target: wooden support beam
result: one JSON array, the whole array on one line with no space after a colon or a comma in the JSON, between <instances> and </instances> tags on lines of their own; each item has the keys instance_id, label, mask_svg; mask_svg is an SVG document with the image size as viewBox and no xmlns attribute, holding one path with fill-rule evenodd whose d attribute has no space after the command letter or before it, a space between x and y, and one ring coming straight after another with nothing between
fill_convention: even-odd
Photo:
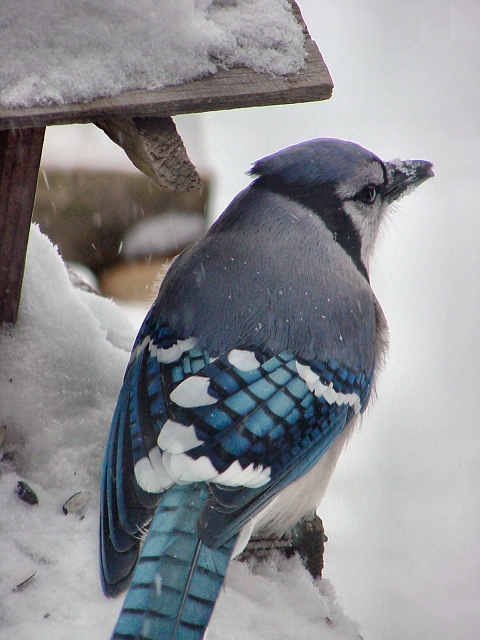
<instances>
[{"instance_id":1,"label":"wooden support beam","mask_svg":"<svg viewBox=\"0 0 480 640\"><path fill-rule=\"evenodd\" d=\"M0 324L16 322L18 312L29 232L45 129L46 128L14 129L0 131Z\"/></svg>"},{"instance_id":2,"label":"wooden support beam","mask_svg":"<svg viewBox=\"0 0 480 640\"><path fill-rule=\"evenodd\" d=\"M119 117L113 117L106 119L98 120L94 123L100 128L117 144L122 147L134 165L159 186L177 192L186 192L200 189L202 185L200 177L188 156L182 140L171 117L158 118L152 117L141 118Z\"/></svg>"}]
</instances>

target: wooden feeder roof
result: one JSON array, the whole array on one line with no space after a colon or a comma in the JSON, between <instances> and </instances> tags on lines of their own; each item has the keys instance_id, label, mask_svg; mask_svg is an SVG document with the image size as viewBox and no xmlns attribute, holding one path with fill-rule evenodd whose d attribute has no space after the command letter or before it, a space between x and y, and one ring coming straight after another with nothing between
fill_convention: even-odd
<instances>
[{"instance_id":1,"label":"wooden feeder roof","mask_svg":"<svg viewBox=\"0 0 480 640\"><path fill-rule=\"evenodd\" d=\"M302 27L305 38L306 59L304 68L296 74L276 76L243 68L220 70L214 74L175 86L169 86L159 90L144 90L128 91L112 98L99 98L91 102L22 108L0 108L0 322L16 322L26 250L45 127L51 125L93 122L103 129L111 139L122 147L135 165L160 186L179 191L188 191L200 188L201 182L195 168L189 159L171 116L181 114L249 107L318 101L330 98L333 90L333 82L315 42L311 39L295 0L290 0L294 15Z\"/></svg>"},{"instance_id":2,"label":"wooden feeder roof","mask_svg":"<svg viewBox=\"0 0 480 640\"><path fill-rule=\"evenodd\" d=\"M278 76L256 72L247 68L236 68L218 71L212 75L174 86L169 86L159 90L142 90L128 91L112 98L99 98L91 102L22 108L0 108L0 129L27 128L58 124L87 123L108 117L165 117L175 115L238 108L318 101L330 98L333 90L333 83L328 70L315 42L311 39L297 4L291 0L294 15L301 25L305 36L306 59L304 68L297 73L285 76Z\"/></svg>"}]
</instances>

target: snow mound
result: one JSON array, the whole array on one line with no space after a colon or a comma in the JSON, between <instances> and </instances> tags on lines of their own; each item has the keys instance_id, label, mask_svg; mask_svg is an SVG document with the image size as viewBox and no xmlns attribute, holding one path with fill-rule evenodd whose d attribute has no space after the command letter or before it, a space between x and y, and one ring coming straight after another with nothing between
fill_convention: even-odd
<instances>
[{"instance_id":1,"label":"snow mound","mask_svg":"<svg viewBox=\"0 0 480 640\"><path fill-rule=\"evenodd\" d=\"M91 0L87 1L43 0L3 0L0 15L0 103L7 107L20 107L90 101L99 97L112 97L126 90L157 89L214 73L217 69L244 65L254 70L283 75L298 71L304 64L303 34L287 0L238 0L234 1L190 0Z\"/></svg>"},{"instance_id":2,"label":"snow mound","mask_svg":"<svg viewBox=\"0 0 480 640\"><path fill-rule=\"evenodd\" d=\"M201 214L196 214L179 211L172 211L143 219L132 226L124 236L121 254L126 260L140 260L148 256L159 256L177 253L198 238L205 231L205 217Z\"/></svg>"},{"instance_id":3,"label":"snow mound","mask_svg":"<svg viewBox=\"0 0 480 640\"><path fill-rule=\"evenodd\" d=\"M339 604L332 584L327 580L313 580L297 556L288 560L279 555L273 557L269 562L260 564L251 569L246 565L239 562L232 562L227 572L226 581L227 586L218 599L207 635L208 640L289 640L361 640L360 630L357 624L345 616Z\"/></svg>"},{"instance_id":4,"label":"snow mound","mask_svg":"<svg viewBox=\"0 0 480 640\"><path fill-rule=\"evenodd\" d=\"M110 421L136 329L113 302L73 287L60 256L36 225L31 230L18 325L0 328L0 425L8 427L0 454L0 640L100 640L109 638L123 599L109 600L101 593L98 569L98 508L101 465ZM357 640L359 628L342 614L329 581L313 581L298 559L280 559L253 569L233 561L209 631L209 640L245 640L289 640L301 636L303 640ZM61 509L66 500L79 491L89 492L92 498L82 511L65 515ZM35 506L20 500L15 490L19 481L28 483L39 499Z\"/></svg>"}]
</instances>

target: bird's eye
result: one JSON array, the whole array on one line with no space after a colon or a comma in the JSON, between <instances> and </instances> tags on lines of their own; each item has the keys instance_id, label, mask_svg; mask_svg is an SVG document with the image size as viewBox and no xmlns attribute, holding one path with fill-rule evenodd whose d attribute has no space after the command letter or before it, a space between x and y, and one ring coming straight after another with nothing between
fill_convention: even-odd
<instances>
[{"instance_id":1,"label":"bird's eye","mask_svg":"<svg viewBox=\"0 0 480 640\"><path fill-rule=\"evenodd\" d=\"M372 184L368 184L357 194L357 198L362 202L366 204L373 204L377 196L378 192L377 187Z\"/></svg>"}]
</instances>

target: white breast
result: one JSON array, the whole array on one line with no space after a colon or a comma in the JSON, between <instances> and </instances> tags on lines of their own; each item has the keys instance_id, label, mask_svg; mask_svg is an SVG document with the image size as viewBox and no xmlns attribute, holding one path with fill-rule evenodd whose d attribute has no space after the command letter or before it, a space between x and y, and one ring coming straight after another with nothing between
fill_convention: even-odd
<instances>
[{"instance_id":1,"label":"white breast","mask_svg":"<svg viewBox=\"0 0 480 640\"><path fill-rule=\"evenodd\" d=\"M304 476L282 490L276 498L255 517L253 527L255 533L262 532L262 534L279 536L290 531L301 520L308 515L317 510L322 500L338 460L356 424L355 418L342 432L315 466Z\"/></svg>"}]
</instances>

